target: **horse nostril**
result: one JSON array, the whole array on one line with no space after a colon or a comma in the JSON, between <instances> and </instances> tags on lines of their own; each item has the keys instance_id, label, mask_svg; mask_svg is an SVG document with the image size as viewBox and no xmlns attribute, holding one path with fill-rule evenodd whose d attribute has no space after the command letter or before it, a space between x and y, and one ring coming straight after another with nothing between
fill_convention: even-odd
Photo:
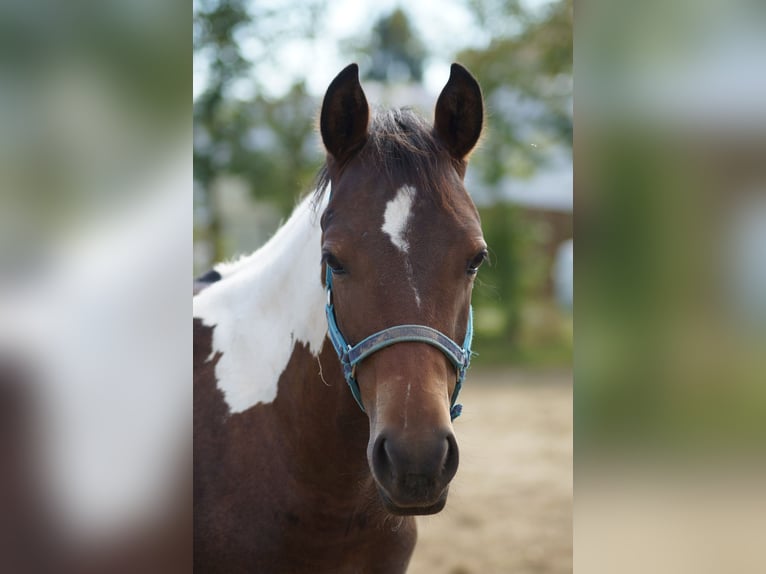
<instances>
[{"instance_id":1,"label":"horse nostril","mask_svg":"<svg viewBox=\"0 0 766 574\"><path fill-rule=\"evenodd\" d=\"M459 459L459 452L456 440L454 434L449 433L446 438L447 444L442 473L445 482L449 482L455 475L458 467Z\"/></svg>"},{"instance_id":2,"label":"horse nostril","mask_svg":"<svg viewBox=\"0 0 766 574\"><path fill-rule=\"evenodd\" d=\"M376 438L373 448L372 455L373 469L375 473L379 478L392 477L392 465L387 442L385 435L381 434Z\"/></svg>"}]
</instances>

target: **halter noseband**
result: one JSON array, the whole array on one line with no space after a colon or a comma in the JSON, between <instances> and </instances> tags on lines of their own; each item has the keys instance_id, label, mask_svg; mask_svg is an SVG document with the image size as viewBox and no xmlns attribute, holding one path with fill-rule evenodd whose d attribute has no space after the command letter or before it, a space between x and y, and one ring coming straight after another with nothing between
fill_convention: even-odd
<instances>
[{"instance_id":1,"label":"halter noseband","mask_svg":"<svg viewBox=\"0 0 766 574\"><path fill-rule=\"evenodd\" d=\"M470 362L473 331L473 314L470 306L466 335L462 347L440 331L424 325L399 325L387 328L372 334L355 345L349 345L337 326L332 299L332 271L327 266L326 273L327 305L326 310L329 338L339 357L345 377L354 398L362 411L366 412L362 403L359 387L355 377L356 366L367 357L384 348L399 342L421 342L429 344L437 348L446 356L457 370L457 382L451 398L450 415L452 420L461 415L462 405L456 403Z\"/></svg>"}]
</instances>

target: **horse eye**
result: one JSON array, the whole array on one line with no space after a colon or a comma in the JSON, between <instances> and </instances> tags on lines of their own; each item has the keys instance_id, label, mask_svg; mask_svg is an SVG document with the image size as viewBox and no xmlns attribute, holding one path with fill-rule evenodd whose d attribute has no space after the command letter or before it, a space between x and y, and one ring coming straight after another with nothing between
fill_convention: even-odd
<instances>
[{"instance_id":1,"label":"horse eye","mask_svg":"<svg viewBox=\"0 0 766 574\"><path fill-rule=\"evenodd\" d=\"M471 259L468 264L467 271L468 275L475 275L481 265L488 257L488 253L486 249L484 249Z\"/></svg>"},{"instance_id":2,"label":"horse eye","mask_svg":"<svg viewBox=\"0 0 766 574\"><path fill-rule=\"evenodd\" d=\"M333 274L341 274L346 272L342 265L335 256L328 252L324 252L322 255L322 261L329 267Z\"/></svg>"}]
</instances>

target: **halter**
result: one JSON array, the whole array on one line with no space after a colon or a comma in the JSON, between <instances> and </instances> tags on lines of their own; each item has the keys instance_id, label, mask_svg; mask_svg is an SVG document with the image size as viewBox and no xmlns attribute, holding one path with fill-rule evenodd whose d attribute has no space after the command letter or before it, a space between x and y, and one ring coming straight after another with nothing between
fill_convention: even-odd
<instances>
[{"instance_id":1,"label":"halter","mask_svg":"<svg viewBox=\"0 0 766 574\"><path fill-rule=\"evenodd\" d=\"M356 366L367 357L384 348L400 342L421 342L429 344L440 350L456 368L457 380L450 404L450 415L452 420L461 415L462 405L456 403L470 362L473 331L473 318L472 307L469 307L469 316L466 334L462 347L440 331L424 325L399 325L387 328L372 334L355 345L348 344L337 325L332 298L332 272L328 265L326 269L326 279L327 299L326 310L329 338L339 357L345 377L354 398L361 410L365 412L361 398L359 386L355 377Z\"/></svg>"}]
</instances>

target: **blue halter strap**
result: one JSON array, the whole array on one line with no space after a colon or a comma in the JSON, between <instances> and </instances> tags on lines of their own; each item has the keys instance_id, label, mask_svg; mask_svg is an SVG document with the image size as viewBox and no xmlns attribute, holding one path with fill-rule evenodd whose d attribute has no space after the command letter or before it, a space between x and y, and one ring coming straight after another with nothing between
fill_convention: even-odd
<instances>
[{"instance_id":1,"label":"blue halter strap","mask_svg":"<svg viewBox=\"0 0 766 574\"><path fill-rule=\"evenodd\" d=\"M355 376L356 366L367 357L384 348L397 343L406 342L424 342L437 348L450 360L457 372L457 382L451 398L450 415L452 420L461 415L462 405L456 403L471 357L471 346L473 334L473 313L470 307L466 334L462 347L436 329L422 325L398 325L384 329L369 336L355 345L350 345L343 336L337 324L332 298L332 272L328 266L326 273L327 300L326 309L329 338L339 357L345 377L354 398L362 411L365 411L361 398L359 386Z\"/></svg>"}]
</instances>

